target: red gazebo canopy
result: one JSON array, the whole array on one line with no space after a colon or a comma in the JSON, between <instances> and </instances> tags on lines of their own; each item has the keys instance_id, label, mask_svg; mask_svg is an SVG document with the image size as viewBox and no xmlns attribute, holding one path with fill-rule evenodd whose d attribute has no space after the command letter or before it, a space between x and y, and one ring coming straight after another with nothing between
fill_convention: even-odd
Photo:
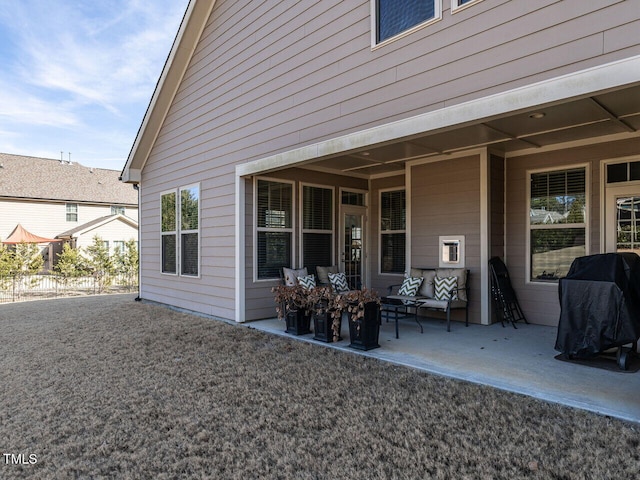
<instances>
[{"instance_id":1,"label":"red gazebo canopy","mask_svg":"<svg viewBox=\"0 0 640 480\"><path fill-rule=\"evenodd\" d=\"M22 227L21 224L18 224L13 231L6 240L1 243L6 244L32 243L40 244L41 243L45 243L58 242L62 240L58 239L52 239L38 236L31 233Z\"/></svg>"}]
</instances>

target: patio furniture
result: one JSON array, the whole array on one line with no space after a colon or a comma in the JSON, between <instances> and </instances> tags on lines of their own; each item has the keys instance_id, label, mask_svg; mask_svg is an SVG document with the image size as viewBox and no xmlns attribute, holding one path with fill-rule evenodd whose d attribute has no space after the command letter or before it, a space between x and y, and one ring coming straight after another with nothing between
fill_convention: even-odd
<instances>
[{"instance_id":1,"label":"patio furniture","mask_svg":"<svg viewBox=\"0 0 640 480\"><path fill-rule=\"evenodd\" d=\"M381 315L388 322L391 315L395 323L395 331L396 339L399 339L399 319L410 318L414 319L420 328L422 334L423 332L423 328L417 316L417 310L418 306L415 300L401 300L392 298L382 297L381 300Z\"/></svg>"},{"instance_id":2,"label":"patio furniture","mask_svg":"<svg viewBox=\"0 0 640 480\"><path fill-rule=\"evenodd\" d=\"M504 321L509 321L516 328L516 322L521 320L528 324L520 306L515 292L512 286L507 268L503 261L498 257L492 257L489 262L491 274L491 292L495 310L504 328Z\"/></svg>"},{"instance_id":3,"label":"patio furniture","mask_svg":"<svg viewBox=\"0 0 640 480\"><path fill-rule=\"evenodd\" d=\"M462 268L411 268L409 275L404 281L402 285L389 285L386 298L399 300L416 302L417 308L438 311L446 313L447 325L447 331L450 332L451 316L451 310L458 309L465 309L465 325L468 326L469 285L470 271ZM393 291L396 287L400 287L394 295ZM417 282L419 288L414 288Z\"/></svg>"}]
</instances>

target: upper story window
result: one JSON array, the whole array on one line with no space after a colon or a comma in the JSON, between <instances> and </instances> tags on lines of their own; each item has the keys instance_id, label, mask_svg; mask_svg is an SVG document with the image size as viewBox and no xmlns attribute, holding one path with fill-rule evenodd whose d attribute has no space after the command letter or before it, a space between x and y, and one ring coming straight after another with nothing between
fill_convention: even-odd
<instances>
[{"instance_id":1,"label":"upper story window","mask_svg":"<svg viewBox=\"0 0 640 480\"><path fill-rule=\"evenodd\" d=\"M451 9L452 13L455 13L456 11L471 5L478 3L483 0L451 0Z\"/></svg>"},{"instance_id":2,"label":"upper story window","mask_svg":"<svg viewBox=\"0 0 640 480\"><path fill-rule=\"evenodd\" d=\"M586 167L569 169L544 171L530 173L529 206L528 220L530 255L530 281L555 281L567 275L574 258L586 255L587 223L587 192Z\"/></svg>"},{"instance_id":3,"label":"upper story window","mask_svg":"<svg viewBox=\"0 0 640 480\"><path fill-rule=\"evenodd\" d=\"M441 18L441 0L373 0L373 10L375 21L375 44L379 44L399 35L413 31Z\"/></svg>"},{"instance_id":4,"label":"upper story window","mask_svg":"<svg viewBox=\"0 0 640 480\"><path fill-rule=\"evenodd\" d=\"M111 208L111 215L116 215L120 214L121 215L125 215L125 207L123 206L112 205Z\"/></svg>"},{"instance_id":5,"label":"upper story window","mask_svg":"<svg viewBox=\"0 0 640 480\"><path fill-rule=\"evenodd\" d=\"M74 203L67 203L66 206L66 221L69 222L77 222L78 220L78 204Z\"/></svg>"}]
</instances>

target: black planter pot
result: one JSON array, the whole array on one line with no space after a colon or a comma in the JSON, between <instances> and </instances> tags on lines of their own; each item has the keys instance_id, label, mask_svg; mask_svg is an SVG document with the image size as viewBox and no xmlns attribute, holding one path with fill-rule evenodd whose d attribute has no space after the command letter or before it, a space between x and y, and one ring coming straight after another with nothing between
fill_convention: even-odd
<instances>
[{"instance_id":1,"label":"black planter pot","mask_svg":"<svg viewBox=\"0 0 640 480\"><path fill-rule=\"evenodd\" d=\"M311 317L306 313L304 309L295 310L289 311L285 314L286 328L285 332L295 335L302 335L311 333L310 327L310 323Z\"/></svg>"},{"instance_id":2,"label":"black planter pot","mask_svg":"<svg viewBox=\"0 0 640 480\"><path fill-rule=\"evenodd\" d=\"M369 350L380 347L378 342L381 319L380 314L380 305L375 302L370 302L365 304L364 313L364 317L356 320L349 319L350 343L349 347L361 350Z\"/></svg>"},{"instance_id":3,"label":"black planter pot","mask_svg":"<svg viewBox=\"0 0 640 480\"><path fill-rule=\"evenodd\" d=\"M330 343L333 342L333 338L334 336L332 327L333 321L331 314L325 307L321 307L322 313L313 312L314 328L314 340ZM339 335L338 337L338 341L343 339ZM341 327L341 317L339 320L340 325Z\"/></svg>"}]
</instances>

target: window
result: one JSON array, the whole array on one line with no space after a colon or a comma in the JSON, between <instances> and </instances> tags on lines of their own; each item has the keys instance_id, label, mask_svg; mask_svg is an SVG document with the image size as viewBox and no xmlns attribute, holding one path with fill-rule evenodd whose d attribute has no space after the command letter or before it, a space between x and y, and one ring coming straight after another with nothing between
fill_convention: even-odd
<instances>
[{"instance_id":1,"label":"window","mask_svg":"<svg viewBox=\"0 0 640 480\"><path fill-rule=\"evenodd\" d=\"M66 206L66 221L69 222L77 222L78 220L78 204L72 203L67 203Z\"/></svg>"},{"instance_id":2,"label":"window","mask_svg":"<svg viewBox=\"0 0 640 480\"><path fill-rule=\"evenodd\" d=\"M165 192L161 197L162 272L176 275L179 271L182 276L198 276L200 259L199 254L199 185L192 185L186 187L182 187L175 191Z\"/></svg>"},{"instance_id":3,"label":"window","mask_svg":"<svg viewBox=\"0 0 640 480\"><path fill-rule=\"evenodd\" d=\"M125 207L123 206L118 206L112 205L111 208L111 215L116 215L120 214L121 215L125 215Z\"/></svg>"},{"instance_id":4,"label":"window","mask_svg":"<svg viewBox=\"0 0 640 480\"><path fill-rule=\"evenodd\" d=\"M189 276L198 276L199 272L199 185L180 188L180 247L181 257L180 255L181 274Z\"/></svg>"},{"instance_id":5,"label":"window","mask_svg":"<svg viewBox=\"0 0 640 480\"><path fill-rule=\"evenodd\" d=\"M315 272L316 266L329 266L334 264L333 259L333 189L303 185L302 190L302 264L307 267L309 272Z\"/></svg>"},{"instance_id":6,"label":"window","mask_svg":"<svg viewBox=\"0 0 640 480\"><path fill-rule=\"evenodd\" d=\"M380 233L381 263L380 267L381 273L404 273L406 265L406 202L404 190L395 190L393 191L382 191L380 203Z\"/></svg>"},{"instance_id":7,"label":"window","mask_svg":"<svg viewBox=\"0 0 640 480\"><path fill-rule=\"evenodd\" d=\"M161 271L165 273L177 274L177 224L176 220L177 214L176 191L161 194L161 219L162 255L161 263L162 261Z\"/></svg>"},{"instance_id":8,"label":"window","mask_svg":"<svg viewBox=\"0 0 640 480\"><path fill-rule=\"evenodd\" d=\"M634 162L617 163L607 164L607 184L617 183L640 180L640 161L632 161Z\"/></svg>"},{"instance_id":9,"label":"window","mask_svg":"<svg viewBox=\"0 0 640 480\"><path fill-rule=\"evenodd\" d=\"M341 201L342 205L366 206L366 200L365 193L361 192L357 192L345 190L341 191Z\"/></svg>"},{"instance_id":10,"label":"window","mask_svg":"<svg viewBox=\"0 0 640 480\"><path fill-rule=\"evenodd\" d=\"M125 242L123 241L114 241L113 243L114 249L114 253L121 253L121 254L125 252Z\"/></svg>"},{"instance_id":11,"label":"window","mask_svg":"<svg viewBox=\"0 0 640 480\"><path fill-rule=\"evenodd\" d=\"M376 34L375 43L381 43L404 32L411 31L426 25L431 21L438 20L441 16L441 0L373 0L375 7L375 18Z\"/></svg>"},{"instance_id":12,"label":"window","mask_svg":"<svg viewBox=\"0 0 640 480\"><path fill-rule=\"evenodd\" d=\"M530 174L529 219L530 263L530 281L556 281L567 274L572 262L576 257L586 255L586 214L587 210L586 199L586 167L550 171Z\"/></svg>"},{"instance_id":13,"label":"window","mask_svg":"<svg viewBox=\"0 0 640 480\"><path fill-rule=\"evenodd\" d=\"M451 9L452 13L463 8L479 2L483 0L451 0Z\"/></svg>"},{"instance_id":14,"label":"window","mask_svg":"<svg viewBox=\"0 0 640 480\"><path fill-rule=\"evenodd\" d=\"M292 266L293 206L293 187L291 183L278 182L259 179L255 182L256 234L256 279L262 279L279 278L281 267L288 267Z\"/></svg>"}]
</instances>

